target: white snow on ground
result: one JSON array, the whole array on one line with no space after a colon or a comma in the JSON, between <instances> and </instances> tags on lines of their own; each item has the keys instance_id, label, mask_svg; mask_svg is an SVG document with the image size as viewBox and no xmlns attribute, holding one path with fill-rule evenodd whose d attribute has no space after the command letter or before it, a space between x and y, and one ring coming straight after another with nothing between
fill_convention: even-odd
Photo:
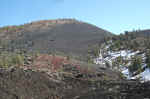
<instances>
[{"instance_id":1,"label":"white snow on ground","mask_svg":"<svg viewBox=\"0 0 150 99\"><path fill-rule=\"evenodd\" d=\"M148 69L145 70L145 71L141 73L142 77L146 80L150 80L150 70Z\"/></svg>"},{"instance_id":2,"label":"white snow on ground","mask_svg":"<svg viewBox=\"0 0 150 99\"><path fill-rule=\"evenodd\" d=\"M114 51L110 52L109 50L108 55L109 55L114 59L120 56L124 58L130 59L128 58L130 58L136 54L140 52L139 51L133 52L130 50L119 50L121 51L117 51L113 52Z\"/></svg>"},{"instance_id":3,"label":"white snow on ground","mask_svg":"<svg viewBox=\"0 0 150 99\"><path fill-rule=\"evenodd\" d=\"M127 79L130 79L130 77L128 69L127 68L123 70L122 69L122 73L126 76L124 77L127 77Z\"/></svg>"},{"instance_id":4,"label":"white snow on ground","mask_svg":"<svg viewBox=\"0 0 150 99\"><path fill-rule=\"evenodd\" d=\"M133 77L130 77L129 72L127 66L128 66L132 63L131 62L132 55L133 56L139 53L140 51L123 50L119 50L121 51L109 51L108 50L107 55L104 59L102 56L101 50L99 56L99 57L94 59L94 63L97 64L103 64L103 65L107 62L109 62L109 64L112 64L112 61L116 59L116 58L120 56L124 59L126 60L130 60L126 65L126 68L125 66L121 66L121 67L120 69L123 74L129 79L134 79L139 77L143 77L141 78L146 81L149 80L150 80L150 70L148 69L147 69L143 72ZM142 59L145 60L145 53L144 53L139 56L142 56ZM142 67L145 67L146 65L144 62ZM106 49L110 48L108 47L110 46L106 46Z\"/></svg>"},{"instance_id":5,"label":"white snow on ground","mask_svg":"<svg viewBox=\"0 0 150 99\"><path fill-rule=\"evenodd\" d=\"M129 74L129 72L127 68L126 69L122 69L122 73L128 78L126 79L135 79L141 77L143 77L141 78L145 81L149 81L150 79L150 69L147 69L143 72L133 77L132 78Z\"/></svg>"},{"instance_id":6,"label":"white snow on ground","mask_svg":"<svg viewBox=\"0 0 150 99\"><path fill-rule=\"evenodd\" d=\"M114 60L118 57L121 56L122 58L128 60L126 59L131 59L131 57L138 53L139 53L139 51L133 52L129 50L123 50L119 51L108 51L107 55L104 59L100 53L99 57L94 59L94 63L97 64L104 64L105 62L105 61L109 62L113 62L111 61Z\"/></svg>"}]
</instances>

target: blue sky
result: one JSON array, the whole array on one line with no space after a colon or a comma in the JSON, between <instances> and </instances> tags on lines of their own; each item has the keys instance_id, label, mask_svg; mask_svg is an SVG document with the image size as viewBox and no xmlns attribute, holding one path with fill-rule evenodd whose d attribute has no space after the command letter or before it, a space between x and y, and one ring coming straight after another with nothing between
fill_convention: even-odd
<instances>
[{"instance_id":1,"label":"blue sky","mask_svg":"<svg viewBox=\"0 0 150 99\"><path fill-rule=\"evenodd\" d=\"M150 29L150 0L0 0L0 13L1 11L0 18L0 27L8 25L17 25L30 22L32 21L48 19L67 18L73 18L90 23L114 33L121 33L125 31L125 30L142 29Z\"/></svg>"}]
</instances>

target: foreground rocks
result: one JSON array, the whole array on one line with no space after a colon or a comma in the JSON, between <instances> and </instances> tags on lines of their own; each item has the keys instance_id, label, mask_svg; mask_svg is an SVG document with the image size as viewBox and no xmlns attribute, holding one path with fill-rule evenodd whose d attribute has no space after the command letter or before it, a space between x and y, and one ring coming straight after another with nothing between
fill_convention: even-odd
<instances>
[{"instance_id":1,"label":"foreground rocks","mask_svg":"<svg viewBox=\"0 0 150 99\"><path fill-rule=\"evenodd\" d=\"M150 83L141 83L136 81L116 80L109 80L93 79L89 78L85 79L81 73L77 76L78 75L72 75L68 72L62 73L54 73L48 74L44 72L38 71L34 71L30 69L26 70L17 68L13 68L11 69L0 69L0 99L134 99L132 98L139 99L150 98Z\"/></svg>"}]
</instances>

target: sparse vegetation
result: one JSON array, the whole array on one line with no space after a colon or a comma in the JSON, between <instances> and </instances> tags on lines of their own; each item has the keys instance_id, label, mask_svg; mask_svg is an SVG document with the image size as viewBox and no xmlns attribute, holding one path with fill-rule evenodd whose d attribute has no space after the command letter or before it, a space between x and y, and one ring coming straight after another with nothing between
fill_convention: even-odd
<instances>
[{"instance_id":1,"label":"sparse vegetation","mask_svg":"<svg viewBox=\"0 0 150 99\"><path fill-rule=\"evenodd\" d=\"M12 66L23 66L24 64L24 56L19 54L13 54L15 53L11 54L13 53L6 53L8 52L1 54L0 57L0 67L2 67L6 68Z\"/></svg>"},{"instance_id":2,"label":"sparse vegetation","mask_svg":"<svg viewBox=\"0 0 150 99\"><path fill-rule=\"evenodd\" d=\"M146 62L145 63L147 64L147 68L149 68L150 70L150 50L147 50L146 55Z\"/></svg>"},{"instance_id":3,"label":"sparse vegetation","mask_svg":"<svg viewBox=\"0 0 150 99\"><path fill-rule=\"evenodd\" d=\"M114 36L110 39L114 42L113 43L110 47L110 50L114 50L127 49L133 49L134 51L139 50L149 49L150 39L149 30L142 31L140 30L136 30L135 32L135 30L131 32L125 31L125 33L123 34L121 34L117 36Z\"/></svg>"},{"instance_id":4,"label":"sparse vegetation","mask_svg":"<svg viewBox=\"0 0 150 99\"><path fill-rule=\"evenodd\" d=\"M127 49L131 49L135 51L140 50L141 52L149 48L150 42L149 37L138 36L138 31L133 31L133 33L126 31L125 34L121 34L117 36L89 24L88 24L74 20L54 20L54 25L48 21L32 22L34 23L24 25L16 26L11 26L5 27L0 29L1 36L0 37L0 68L8 68L10 70L4 70L0 71L0 74L2 74L0 82L1 82L0 92L4 92L5 95L9 94L16 99L21 99L19 98L28 99L33 98L40 96L39 99L75 99L80 98L85 96L84 99L88 99L92 98L99 99L101 95L106 94L110 97L104 97L107 98L111 98L110 95L111 93L112 98L114 93L118 95L121 92L128 92L130 96L133 89L137 87L129 85L126 79L123 74L118 71L119 66L129 63L127 62L131 60L124 60L124 57L118 56L111 62L106 61L106 68L99 65L93 64L93 58L98 57L100 53L100 46L103 41L106 45L110 45L109 50L117 51ZM142 72L142 57L138 56L133 58L131 64L129 67L129 70L132 76L137 72ZM146 56L146 60L147 68L150 68L150 51L147 51ZM132 86L130 93L126 89ZM116 70L106 69L112 67ZM15 67L24 66L20 69ZM62 23L57 28L58 23ZM81 61L82 57L84 57L84 61ZM14 66L14 69L8 67ZM22 96L18 96L22 93L24 94ZM8 73L7 77L4 73ZM142 92L138 88L138 92ZM128 85L123 88L125 84ZM123 86L121 85L123 81ZM64 22L67 21L67 24ZM52 27L55 26L55 28ZM92 32L95 31L95 33Z\"/></svg>"},{"instance_id":5,"label":"sparse vegetation","mask_svg":"<svg viewBox=\"0 0 150 99\"><path fill-rule=\"evenodd\" d=\"M132 77L136 72L141 72L142 68L142 59L139 55L138 57L133 57L131 64L129 67L129 70Z\"/></svg>"}]
</instances>

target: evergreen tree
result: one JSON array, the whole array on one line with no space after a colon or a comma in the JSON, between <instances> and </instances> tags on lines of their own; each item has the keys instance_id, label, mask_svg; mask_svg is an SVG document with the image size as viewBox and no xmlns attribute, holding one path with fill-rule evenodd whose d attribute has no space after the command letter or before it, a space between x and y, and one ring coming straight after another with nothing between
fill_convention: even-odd
<instances>
[{"instance_id":1,"label":"evergreen tree","mask_svg":"<svg viewBox=\"0 0 150 99\"><path fill-rule=\"evenodd\" d=\"M119 49L120 49L121 45L120 42L121 44L120 40L119 40L115 42L115 47Z\"/></svg>"},{"instance_id":2,"label":"evergreen tree","mask_svg":"<svg viewBox=\"0 0 150 99\"><path fill-rule=\"evenodd\" d=\"M135 56L132 60L131 65L129 67L129 71L131 76L133 76L135 72L140 71L141 71L142 67L142 58L140 56L138 57Z\"/></svg>"},{"instance_id":3,"label":"evergreen tree","mask_svg":"<svg viewBox=\"0 0 150 99\"><path fill-rule=\"evenodd\" d=\"M150 51L149 49L146 53L146 60L147 68L149 68L150 70Z\"/></svg>"},{"instance_id":4,"label":"evergreen tree","mask_svg":"<svg viewBox=\"0 0 150 99\"><path fill-rule=\"evenodd\" d=\"M139 44L136 40L133 42L134 48L135 50L138 46L139 48Z\"/></svg>"}]
</instances>

